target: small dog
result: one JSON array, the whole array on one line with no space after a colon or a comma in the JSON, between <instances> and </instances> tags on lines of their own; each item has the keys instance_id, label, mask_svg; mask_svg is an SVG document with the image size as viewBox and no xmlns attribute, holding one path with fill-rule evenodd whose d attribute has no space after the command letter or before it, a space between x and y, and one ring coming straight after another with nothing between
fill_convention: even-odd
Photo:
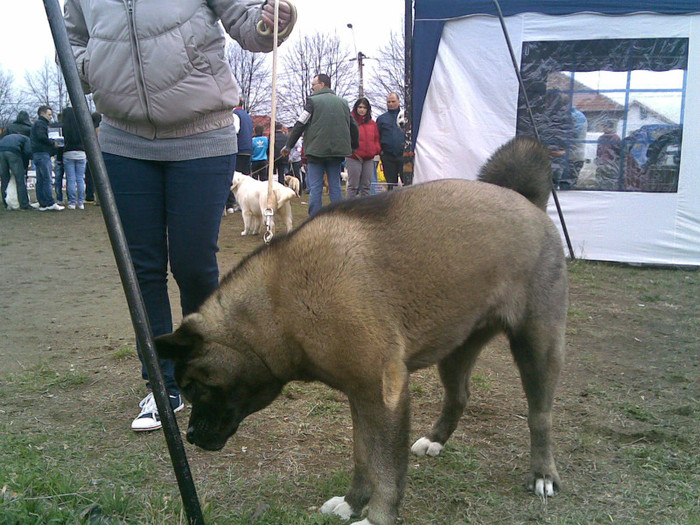
<instances>
[{"instance_id":1,"label":"small dog","mask_svg":"<svg viewBox=\"0 0 700 525\"><path fill-rule=\"evenodd\" d=\"M286 185L294 191L297 197L300 196L300 183L299 179L294 176L290 175L285 175L285 181Z\"/></svg>"},{"instance_id":2,"label":"small dog","mask_svg":"<svg viewBox=\"0 0 700 525\"><path fill-rule=\"evenodd\" d=\"M398 126L401 130L405 130L407 122L405 113L404 109L401 109L398 114L396 120L396 122Z\"/></svg>"},{"instance_id":3,"label":"small dog","mask_svg":"<svg viewBox=\"0 0 700 525\"><path fill-rule=\"evenodd\" d=\"M18 198L16 180L14 174L10 173L10 179L8 185L6 189L6 199L5 197L6 205L8 210L17 210L21 207Z\"/></svg>"},{"instance_id":4,"label":"small dog","mask_svg":"<svg viewBox=\"0 0 700 525\"><path fill-rule=\"evenodd\" d=\"M235 171L231 188L242 213L244 224L244 229L240 235L259 235L263 222L264 211L267 207L267 198L268 182L256 180L249 176ZM287 232L292 231L292 214L290 201L295 195L294 191L274 180L273 187L276 198L276 204L275 215L281 218ZM271 226L274 233L274 215Z\"/></svg>"}]
</instances>

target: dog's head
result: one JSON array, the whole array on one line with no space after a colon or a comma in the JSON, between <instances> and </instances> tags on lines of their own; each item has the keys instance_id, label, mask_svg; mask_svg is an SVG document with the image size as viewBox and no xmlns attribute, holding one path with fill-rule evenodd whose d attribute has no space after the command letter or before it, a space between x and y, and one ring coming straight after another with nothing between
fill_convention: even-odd
<instances>
[{"instance_id":1,"label":"dog's head","mask_svg":"<svg viewBox=\"0 0 700 525\"><path fill-rule=\"evenodd\" d=\"M231 190L235 192L238 187L245 181L248 176L240 172L234 172L233 178L232 181Z\"/></svg>"},{"instance_id":2,"label":"dog's head","mask_svg":"<svg viewBox=\"0 0 700 525\"><path fill-rule=\"evenodd\" d=\"M242 420L247 416L269 405L277 397L284 384L276 378L262 359L247 345L241 340L232 341L236 348L216 342L207 337L204 319L201 314L196 313L185 317L180 327L173 333L155 338L155 346L159 357L173 360L175 364L175 376L184 396L193 406L186 435L188 441L206 450L219 450L224 446L228 438L234 434Z\"/></svg>"},{"instance_id":3,"label":"dog's head","mask_svg":"<svg viewBox=\"0 0 700 525\"><path fill-rule=\"evenodd\" d=\"M401 109L397 115L396 122L400 129L405 130L407 124L406 119L405 110Z\"/></svg>"}]
</instances>

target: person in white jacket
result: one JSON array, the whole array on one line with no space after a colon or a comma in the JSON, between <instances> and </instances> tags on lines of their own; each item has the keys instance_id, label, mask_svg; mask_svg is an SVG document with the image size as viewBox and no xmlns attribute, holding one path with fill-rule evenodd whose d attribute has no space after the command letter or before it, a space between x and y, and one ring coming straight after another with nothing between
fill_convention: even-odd
<instances>
[{"instance_id":1,"label":"person in white jacket","mask_svg":"<svg viewBox=\"0 0 700 525\"><path fill-rule=\"evenodd\" d=\"M279 1L279 32L286 37L294 24L293 6L286 0L66 0L63 14L85 91L92 92L97 111L103 115L98 136L154 337L173 331L167 284L168 262L179 288L183 316L196 310L207 296L218 286L219 272L216 256L219 227L235 166L237 145L233 111L239 100L238 86L224 57L225 34L222 28L245 49L265 53L273 48L273 38L265 28L273 28L274 2ZM146 431L161 428L160 418L152 393L140 402L140 413L131 426L134 431ZM174 411L184 408L171 361L160 362ZM144 380L149 380L145 366L141 367Z\"/></svg>"}]
</instances>

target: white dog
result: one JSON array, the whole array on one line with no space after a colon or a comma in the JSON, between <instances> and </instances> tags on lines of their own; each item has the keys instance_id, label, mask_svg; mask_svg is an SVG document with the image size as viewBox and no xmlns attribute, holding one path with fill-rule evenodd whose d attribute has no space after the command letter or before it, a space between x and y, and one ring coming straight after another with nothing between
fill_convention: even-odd
<instances>
[{"instance_id":1,"label":"white dog","mask_svg":"<svg viewBox=\"0 0 700 525\"><path fill-rule=\"evenodd\" d=\"M295 192L296 196L300 196L300 182L298 178L294 176L290 175L285 175L285 179L286 185L290 188Z\"/></svg>"},{"instance_id":2,"label":"white dog","mask_svg":"<svg viewBox=\"0 0 700 525\"><path fill-rule=\"evenodd\" d=\"M261 228L264 223L263 216L264 211L267 207L267 199L268 181L259 181L239 172L235 171L231 188L242 213L244 224L244 229L240 235L255 235L260 233ZM280 217L288 233L292 230L292 214L290 201L295 195L295 191L274 180L273 187L276 198L276 207L271 226L274 233L274 217Z\"/></svg>"},{"instance_id":3,"label":"white dog","mask_svg":"<svg viewBox=\"0 0 700 525\"><path fill-rule=\"evenodd\" d=\"M10 173L10 179L6 191L6 201L7 209L14 210L18 210L20 207L17 191L16 180L14 174Z\"/></svg>"}]
</instances>

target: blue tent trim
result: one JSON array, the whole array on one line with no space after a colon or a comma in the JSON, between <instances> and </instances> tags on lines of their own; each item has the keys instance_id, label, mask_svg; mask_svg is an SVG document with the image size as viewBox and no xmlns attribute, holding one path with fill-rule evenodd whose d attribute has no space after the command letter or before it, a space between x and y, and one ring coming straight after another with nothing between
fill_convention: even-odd
<instances>
[{"instance_id":1,"label":"blue tent trim","mask_svg":"<svg viewBox=\"0 0 700 525\"><path fill-rule=\"evenodd\" d=\"M619 15L642 11L666 14L684 14L700 11L700 0L596 0L582 1L540 0L504 0L499 2L504 16L509 16L525 12L535 12L550 15L563 15L581 12L593 12L612 15ZM442 20L477 14L488 14L495 15L496 11L493 1L489 0L415 0L415 20Z\"/></svg>"},{"instance_id":2,"label":"blue tent trim","mask_svg":"<svg viewBox=\"0 0 700 525\"><path fill-rule=\"evenodd\" d=\"M413 94L412 100L413 134L414 144L418 134L423 108L445 22L451 19L472 15L483 14L497 16L497 10L492 0L415 0L415 20L412 46ZM594 0L582 1L578 0L563 2L559 0L503 0L498 2L505 17L527 12L535 12L551 15L565 15L581 12L592 12L610 15L621 15L639 12L652 12L662 14L680 15L700 12L700 0Z\"/></svg>"}]
</instances>

